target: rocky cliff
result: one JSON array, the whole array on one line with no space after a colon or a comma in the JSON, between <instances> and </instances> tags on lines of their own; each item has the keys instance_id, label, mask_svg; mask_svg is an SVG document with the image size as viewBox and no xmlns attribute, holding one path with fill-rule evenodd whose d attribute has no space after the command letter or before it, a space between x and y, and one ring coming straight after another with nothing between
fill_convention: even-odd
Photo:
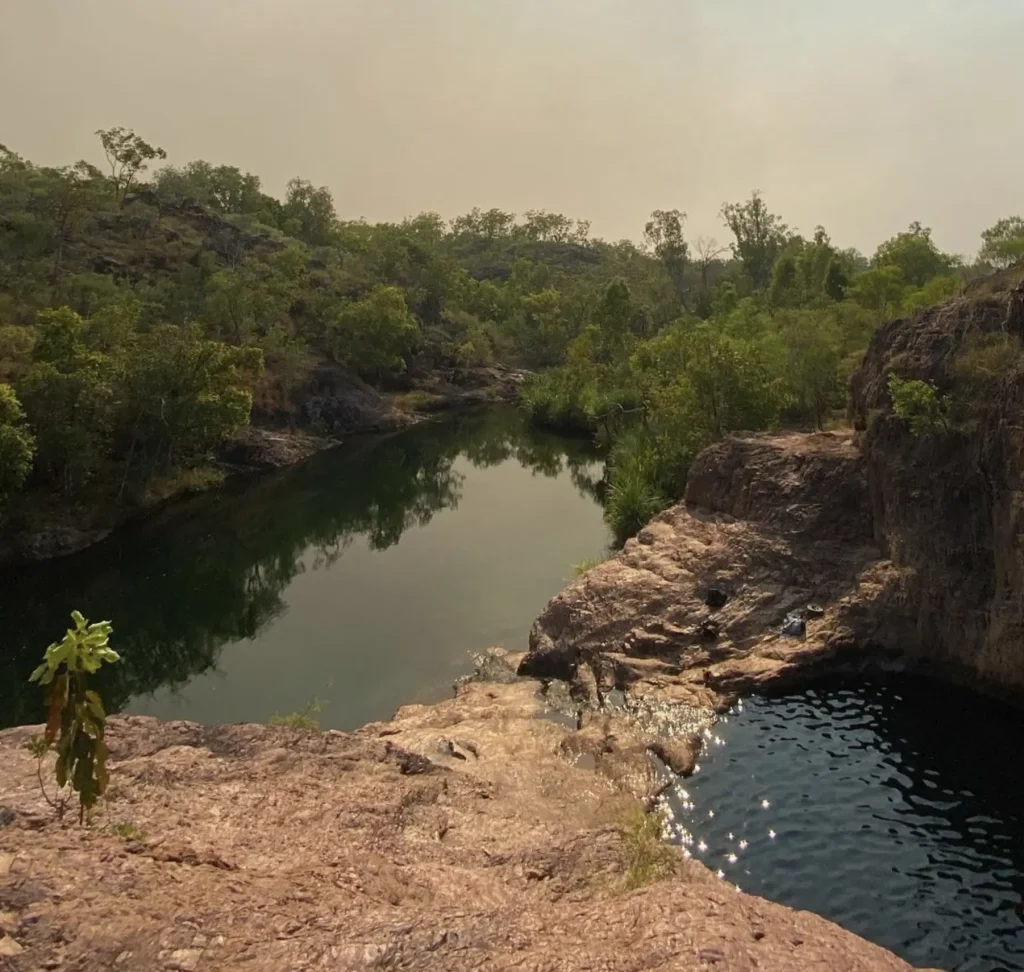
<instances>
[{"instance_id":1,"label":"rocky cliff","mask_svg":"<svg viewBox=\"0 0 1024 972\"><path fill-rule=\"evenodd\" d=\"M913 662L990 691L1019 698L1024 691L1024 373L1019 343L1024 334L1024 286L997 289L988 280L962 299L907 320L889 323L878 331L852 384L851 416L861 430L875 539L883 555L891 559L900 576L887 605L913 621L899 647ZM890 374L932 382L947 403L947 427L917 437L892 411L887 381ZM971 347L983 349L970 363L964 356Z\"/></svg>"},{"instance_id":2,"label":"rocky cliff","mask_svg":"<svg viewBox=\"0 0 1024 972\"><path fill-rule=\"evenodd\" d=\"M732 437L700 454L691 470L683 503L656 517L622 552L572 584L550 603L535 625L522 674L572 678L589 669L597 690L634 687L641 694L722 706L737 694L804 679L815 672L866 665L911 666L1019 699L1024 691L1024 316L1024 287L999 288L990 281L956 302L880 328L852 382L851 414L857 432ZM934 428L917 434L893 410L887 381L891 373L933 383L944 410ZM966 365L970 348L982 348Z\"/></svg>"},{"instance_id":3,"label":"rocky cliff","mask_svg":"<svg viewBox=\"0 0 1024 972\"><path fill-rule=\"evenodd\" d=\"M494 656L489 667L505 683L469 682L448 703L403 708L393 721L349 734L242 726L214 728L137 718L111 720L112 778L106 806L89 827L58 823L39 795L34 760L24 748L30 728L0 733L0 967L20 972L37 969L201 972L382 969L479 970L729 970L733 972L910 972L898 958L821 919L743 894L673 848L645 844L629 821L655 782L643 737L623 719L598 711L571 723L554 718L534 681L516 681Z\"/></svg>"}]
</instances>

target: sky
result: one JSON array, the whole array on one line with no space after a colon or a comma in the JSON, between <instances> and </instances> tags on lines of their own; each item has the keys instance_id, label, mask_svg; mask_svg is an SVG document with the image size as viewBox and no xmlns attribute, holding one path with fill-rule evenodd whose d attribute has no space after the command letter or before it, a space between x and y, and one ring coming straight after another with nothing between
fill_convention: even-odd
<instances>
[{"instance_id":1,"label":"sky","mask_svg":"<svg viewBox=\"0 0 1024 972\"><path fill-rule=\"evenodd\" d=\"M650 210L678 208L688 213L687 234L729 237L718 216L722 202L744 199L756 187L789 225L807 234L822 223L837 243L872 253L877 243L918 220L931 227L940 247L965 254L977 252L980 232L1004 215L1024 214L1024 132L1013 101L1024 87L1024 0L540 0L0 0L0 141L41 165L102 159L94 130L123 124L166 149L171 164L201 158L255 172L276 196L294 175L331 187L341 217L391 221L429 209L450 217L477 206L519 212L543 208L590 221L597 236L638 240Z\"/></svg>"}]
</instances>

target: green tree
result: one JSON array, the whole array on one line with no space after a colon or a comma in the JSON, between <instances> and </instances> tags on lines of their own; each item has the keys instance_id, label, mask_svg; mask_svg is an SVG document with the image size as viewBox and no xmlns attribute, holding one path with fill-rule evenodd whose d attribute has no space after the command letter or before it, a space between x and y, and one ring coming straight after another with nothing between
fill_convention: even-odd
<instances>
[{"instance_id":1,"label":"green tree","mask_svg":"<svg viewBox=\"0 0 1024 972\"><path fill-rule=\"evenodd\" d=\"M568 343L573 336L570 331L570 325L563 308L563 295L552 287L523 296L520 302L519 325L517 339L517 346L525 359L532 365L548 366L557 364L564 359Z\"/></svg>"},{"instance_id":2,"label":"green tree","mask_svg":"<svg viewBox=\"0 0 1024 972\"><path fill-rule=\"evenodd\" d=\"M673 283L680 302L685 306L687 299L685 276L688 259L688 247L683 234L683 225L686 219L685 213L675 209L669 211L655 210L646 224L644 231L645 240L665 269Z\"/></svg>"},{"instance_id":3,"label":"green tree","mask_svg":"<svg viewBox=\"0 0 1024 972\"><path fill-rule=\"evenodd\" d=\"M116 365L109 356L89 349L85 343L86 325L75 312L66 307L39 313L36 325L37 338L32 353L33 364L19 384L18 391L37 441L37 459L41 467L69 495L80 489L108 454L115 410Z\"/></svg>"},{"instance_id":4,"label":"green tree","mask_svg":"<svg viewBox=\"0 0 1024 972\"><path fill-rule=\"evenodd\" d=\"M34 439L25 424L25 413L12 387L0 383L0 512L8 498L19 491L31 471L35 446Z\"/></svg>"},{"instance_id":5,"label":"green tree","mask_svg":"<svg viewBox=\"0 0 1024 972\"><path fill-rule=\"evenodd\" d=\"M146 171L150 162L156 159L164 160L167 154L162 148L151 145L130 129L116 127L106 130L97 130L95 134L99 137L111 171L111 181L114 187L115 198L122 202L135 183L138 175Z\"/></svg>"},{"instance_id":6,"label":"green tree","mask_svg":"<svg viewBox=\"0 0 1024 972\"><path fill-rule=\"evenodd\" d=\"M842 404L843 392L839 374L841 358L841 337L839 329L830 313L799 311L790 316L782 328L781 337L787 353L785 372L785 381L800 412L812 420L817 429L822 429L830 412Z\"/></svg>"},{"instance_id":7,"label":"green tree","mask_svg":"<svg viewBox=\"0 0 1024 972\"><path fill-rule=\"evenodd\" d=\"M906 422L914 436L931 435L949 428L947 416L949 404L946 398L938 394L936 387L930 382L913 379L904 379L892 372L887 380L894 413Z\"/></svg>"},{"instance_id":8,"label":"green tree","mask_svg":"<svg viewBox=\"0 0 1024 972\"><path fill-rule=\"evenodd\" d=\"M824 293L832 300L838 302L844 300L847 295L850 279L842 259L838 255L831 258L826 269L824 285Z\"/></svg>"},{"instance_id":9,"label":"green tree","mask_svg":"<svg viewBox=\"0 0 1024 972\"><path fill-rule=\"evenodd\" d=\"M162 168L154 177L154 183L159 193L174 199L194 199L222 213L261 215L268 207L269 198L262 193L260 177L249 173L244 173L235 166L214 166L204 160L196 160L180 168L169 166Z\"/></svg>"},{"instance_id":10,"label":"green tree","mask_svg":"<svg viewBox=\"0 0 1024 972\"><path fill-rule=\"evenodd\" d=\"M337 238L337 219L332 194L326 186L316 187L307 180L295 178L288 183L286 197L283 207L285 230L311 246L328 246Z\"/></svg>"},{"instance_id":11,"label":"green tree","mask_svg":"<svg viewBox=\"0 0 1024 972\"><path fill-rule=\"evenodd\" d=\"M980 255L981 259L997 268L1006 268L1024 257L1024 217L1016 216L1001 219L982 233L983 244Z\"/></svg>"},{"instance_id":12,"label":"green tree","mask_svg":"<svg viewBox=\"0 0 1024 972\"><path fill-rule=\"evenodd\" d=\"M896 315L899 311L905 288L905 282L902 270L896 265L884 265L863 272L855 277L848 290L848 297L875 315L876 322L880 323Z\"/></svg>"},{"instance_id":13,"label":"green tree","mask_svg":"<svg viewBox=\"0 0 1024 972\"><path fill-rule=\"evenodd\" d=\"M131 441L126 465L141 457L148 472L169 468L178 463L204 457L225 438L248 423L252 404L251 388L264 368L262 354L258 347L235 347L205 338L199 326L160 324L139 337L128 376L123 410Z\"/></svg>"},{"instance_id":14,"label":"green tree","mask_svg":"<svg viewBox=\"0 0 1024 972\"><path fill-rule=\"evenodd\" d=\"M957 277L948 275L933 277L921 287L914 289L909 287L902 298L902 312L908 314L916 310L930 307L945 303L957 296L961 289L961 284Z\"/></svg>"},{"instance_id":15,"label":"green tree","mask_svg":"<svg viewBox=\"0 0 1024 972\"><path fill-rule=\"evenodd\" d=\"M771 284L769 290L769 301L773 307L793 307L802 303L804 296L798 272L796 256L791 252L784 252L775 263L772 272Z\"/></svg>"},{"instance_id":16,"label":"green tree","mask_svg":"<svg viewBox=\"0 0 1024 972\"><path fill-rule=\"evenodd\" d=\"M736 238L731 249L756 290L764 290L770 282L772 269L789 236L789 230L778 215L770 213L759 192L755 190L747 203L723 203L720 216Z\"/></svg>"},{"instance_id":17,"label":"green tree","mask_svg":"<svg viewBox=\"0 0 1024 972\"><path fill-rule=\"evenodd\" d=\"M358 300L345 302L337 309L330 329L329 340L335 358L361 374L380 380L386 373L401 373L406 367L405 359L415 347L419 338L419 329L406 304L405 298L400 288L378 285L364 297Z\"/></svg>"},{"instance_id":18,"label":"green tree","mask_svg":"<svg viewBox=\"0 0 1024 972\"><path fill-rule=\"evenodd\" d=\"M876 251L873 263L877 268L898 267L905 283L915 287L921 287L934 277L948 274L953 266L952 258L940 252L931 237L931 229L923 226L918 222L913 222L907 231L899 234L881 244Z\"/></svg>"}]
</instances>

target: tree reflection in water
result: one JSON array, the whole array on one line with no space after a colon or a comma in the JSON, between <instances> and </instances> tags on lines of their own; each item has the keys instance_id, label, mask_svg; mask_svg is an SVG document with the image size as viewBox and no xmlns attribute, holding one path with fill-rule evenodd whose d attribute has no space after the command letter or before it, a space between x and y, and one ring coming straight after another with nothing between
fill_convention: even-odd
<instances>
[{"instance_id":1,"label":"tree reflection in water","mask_svg":"<svg viewBox=\"0 0 1024 972\"><path fill-rule=\"evenodd\" d=\"M26 681L46 645L59 636L72 608L95 620L114 620L114 642L123 662L104 671L98 685L111 711L122 708L132 696L179 684L215 667L223 645L252 637L284 611L283 592L301 571L328 569L362 536L374 551L396 545L406 529L427 524L438 511L458 508L463 478L454 467L460 456L479 468L515 460L536 474L551 477L568 470L579 492L598 501L602 489L592 473L596 456L589 444L531 430L514 409L490 409L460 415L384 439L367 438L318 457L300 467L260 479L235 482L215 494L180 503L138 526L124 528L103 544L70 558L13 570L0 577L0 726L33 723L42 719L38 691Z\"/></svg>"}]
</instances>

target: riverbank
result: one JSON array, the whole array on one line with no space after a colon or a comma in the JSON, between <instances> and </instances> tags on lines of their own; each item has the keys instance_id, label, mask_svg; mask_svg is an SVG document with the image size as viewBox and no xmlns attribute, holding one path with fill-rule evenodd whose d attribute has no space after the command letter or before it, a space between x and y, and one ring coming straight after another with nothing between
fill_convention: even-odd
<instances>
[{"instance_id":1,"label":"riverbank","mask_svg":"<svg viewBox=\"0 0 1024 972\"><path fill-rule=\"evenodd\" d=\"M0 569L22 563L33 563L77 553L107 538L116 529L159 513L172 504L220 487L229 476L250 476L291 467L354 437L391 434L448 411L514 401L525 372L500 365L467 369L460 373L435 371L414 378L408 391L381 393L335 365L324 365L314 373L306 396L293 413L254 415L253 422L224 442L208 462L151 480L142 491L124 489L120 472L100 477L74 503L40 489L24 495L0 531Z\"/></svg>"},{"instance_id":2,"label":"riverbank","mask_svg":"<svg viewBox=\"0 0 1024 972\"><path fill-rule=\"evenodd\" d=\"M255 726L209 727L136 718L110 720L111 782L106 809L86 828L56 822L39 795L33 759L23 746L32 729L0 732L0 952L15 969L206 969L515 968L555 970L652 968L854 972L906 972L910 967L891 954L813 915L740 893L699 864L656 844L636 822L640 802L659 786L643 733L614 715L591 712L576 727L552 716L539 682L512 678L514 659L493 656L484 665L493 681L466 681L453 699L438 705L405 707L391 722L368 725L356 733L312 732Z\"/></svg>"}]
</instances>

